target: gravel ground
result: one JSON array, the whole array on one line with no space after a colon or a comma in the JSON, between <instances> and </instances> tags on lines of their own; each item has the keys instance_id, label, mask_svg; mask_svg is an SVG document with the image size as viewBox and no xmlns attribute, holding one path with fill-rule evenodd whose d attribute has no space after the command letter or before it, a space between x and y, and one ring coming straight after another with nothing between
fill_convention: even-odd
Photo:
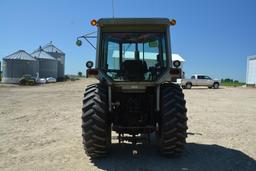
<instances>
[{"instance_id":1,"label":"gravel ground","mask_svg":"<svg viewBox=\"0 0 256 171\"><path fill-rule=\"evenodd\" d=\"M0 170L35 170L39 171L52 170L82 171L99 170L137 170L142 171L157 170L161 171L166 170L179 170L183 171L192 170L198 171L223 170L233 171L234 170L249 171L256 170L256 89L244 88L223 88L216 90L204 88L194 88L190 90L184 90L186 101L187 99L189 133L185 152L181 157L168 159L158 156L156 145L146 145L140 147L142 153L135 157L131 156L131 145L123 145L113 144L112 148L112 152L109 157L104 159L91 161L84 153L82 146L81 131L81 104L84 88L88 83L95 82L91 79L72 82L58 83L32 87L24 87L0 84Z\"/></svg>"}]
</instances>

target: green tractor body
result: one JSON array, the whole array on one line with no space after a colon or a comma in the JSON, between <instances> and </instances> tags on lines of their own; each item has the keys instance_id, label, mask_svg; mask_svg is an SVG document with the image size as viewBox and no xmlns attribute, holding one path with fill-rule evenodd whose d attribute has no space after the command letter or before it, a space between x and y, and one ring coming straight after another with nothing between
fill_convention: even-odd
<instances>
[{"instance_id":1,"label":"green tractor body","mask_svg":"<svg viewBox=\"0 0 256 171\"><path fill-rule=\"evenodd\" d=\"M183 151L186 140L187 120L184 96L181 87L171 82L172 78L170 74L170 66L172 66L172 61L170 43L170 26L175 24L175 20L170 21L169 19L161 18L112 18L110 19L101 19L96 22L97 28L96 65L94 69L91 69L92 64L88 62L89 71L98 77L99 83L88 86L84 92L82 121L83 141L85 151L91 157L100 157L105 156L110 152L112 131L117 132L119 143L130 142L135 145L138 143L150 142L150 135L155 134L161 155L169 156L179 154ZM76 43L81 45L81 42Z\"/></svg>"}]
</instances>

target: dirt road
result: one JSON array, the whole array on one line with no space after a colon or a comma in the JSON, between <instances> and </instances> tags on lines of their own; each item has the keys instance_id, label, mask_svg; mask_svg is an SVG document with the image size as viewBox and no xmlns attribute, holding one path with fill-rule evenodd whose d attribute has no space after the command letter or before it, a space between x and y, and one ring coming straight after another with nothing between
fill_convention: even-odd
<instances>
[{"instance_id":1,"label":"dirt road","mask_svg":"<svg viewBox=\"0 0 256 171\"><path fill-rule=\"evenodd\" d=\"M256 169L256 89L238 88L227 88L215 90L200 88L184 91L187 102L188 114L189 119L188 123L189 127L188 143L184 155L178 158L168 159L158 156L156 145L149 145L141 147L143 153L136 157L131 157L131 147L128 145L121 146L114 143L111 154L107 159L91 161L85 154L82 147L81 130L81 102L85 85L93 81L89 79L72 82L60 83L31 87L24 87L0 85L0 170L35 170L39 171L52 170L82 171L99 170L137 170L141 171L158 170L179 170L183 171L192 170L198 171L203 170L246 170L251 171Z\"/></svg>"}]
</instances>

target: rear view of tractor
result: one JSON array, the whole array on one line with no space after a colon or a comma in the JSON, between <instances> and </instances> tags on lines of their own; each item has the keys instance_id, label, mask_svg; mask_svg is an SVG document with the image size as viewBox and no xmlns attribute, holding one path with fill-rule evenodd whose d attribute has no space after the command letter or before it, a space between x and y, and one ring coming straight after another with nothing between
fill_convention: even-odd
<instances>
[{"instance_id":1,"label":"rear view of tractor","mask_svg":"<svg viewBox=\"0 0 256 171\"><path fill-rule=\"evenodd\" d=\"M171 156L179 154L183 151L187 135L187 119L184 95L180 86L172 83L170 75L170 66L172 66L172 62L170 44L170 26L176 25L176 21L163 18L113 18L109 19L92 20L91 24L97 27L96 66L92 68L93 63L91 61L86 64L90 72L98 77L99 83L87 86L84 95L82 112L82 132L84 148L87 154L93 158L106 156L110 152L112 131L117 132L119 143L127 142L131 142L135 147L137 143L150 142L150 135L155 134L160 153L165 156ZM81 41L79 38L76 45L81 45Z\"/></svg>"}]
</instances>

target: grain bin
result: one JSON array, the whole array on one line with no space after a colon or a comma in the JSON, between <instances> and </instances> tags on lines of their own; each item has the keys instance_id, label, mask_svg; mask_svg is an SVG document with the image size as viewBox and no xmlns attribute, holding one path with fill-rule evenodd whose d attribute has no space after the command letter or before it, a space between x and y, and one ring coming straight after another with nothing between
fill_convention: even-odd
<instances>
[{"instance_id":1,"label":"grain bin","mask_svg":"<svg viewBox=\"0 0 256 171\"><path fill-rule=\"evenodd\" d=\"M58 69L57 66L58 64L56 59L40 48L40 49L32 53L31 55L36 58L39 62L39 77L41 78L45 78L50 77L57 78Z\"/></svg>"},{"instance_id":2,"label":"grain bin","mask_svg":"<svg viewBox=\"0 0 256 171\"><path fill-rule=\"evenodd\" d=\"M58 61L58 74L57 78L58 80L62 80L64 78L65 70L65 53L63 52L51 43L50 43L46 45L45 45L42 49L53 57Z\"/></svg>"},{"instance_id":3,"label":"grain bin","mask_svg":"<svg viewBox=\"0 0 256 171\"><path fill-rule=\"evenodd\" d=\"M3 77L2 82L7 83L18 83L20 78L24 75L27 74L35 77L37 72L39 71L39 66L38 61L34 58L28 53L23 50L20 50L10 55L3 58L2 69L3 67Z\"/></svg>"}]
</instances>

